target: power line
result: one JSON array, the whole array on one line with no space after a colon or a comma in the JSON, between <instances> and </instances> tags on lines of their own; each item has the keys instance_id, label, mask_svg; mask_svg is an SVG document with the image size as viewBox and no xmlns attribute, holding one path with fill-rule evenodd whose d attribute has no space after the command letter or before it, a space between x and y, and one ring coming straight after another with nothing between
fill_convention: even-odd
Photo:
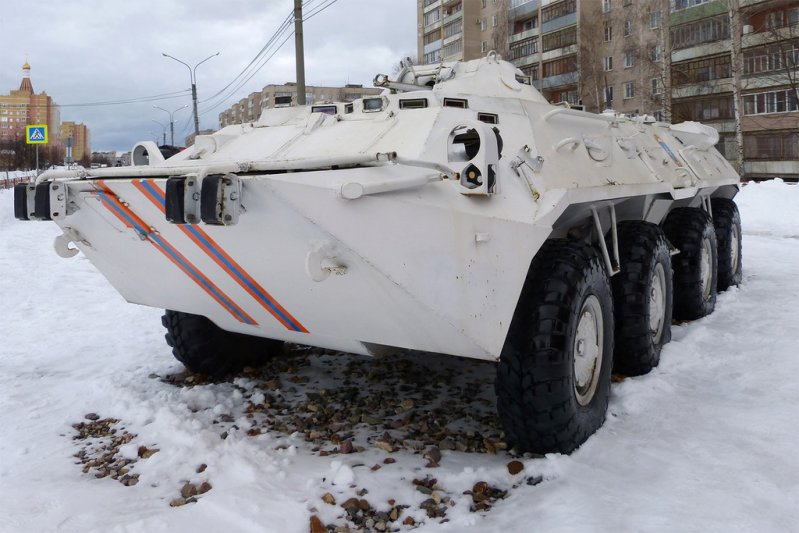
<instances>
[{"instance_id":1,"label":"power line","mask_svg":"<svg viewBox=\"0 0 799 533\"><path fill-rule=\"evenodd\" d=\"M189 89L157 95L118 100L63 104L59 104L53 101L51 105L39 104L16 104L28 108L44 108L52 106L55 107L94 107L114 105L122 105L136 103L142 103L173 99L183 97L191 93Z\"/></svg>"}]
</instances>

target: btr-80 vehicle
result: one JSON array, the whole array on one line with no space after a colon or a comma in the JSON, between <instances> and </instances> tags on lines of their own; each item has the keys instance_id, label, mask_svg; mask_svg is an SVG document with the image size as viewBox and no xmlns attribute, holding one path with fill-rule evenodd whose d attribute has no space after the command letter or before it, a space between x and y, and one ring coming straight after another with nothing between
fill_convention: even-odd
<instances>
[{"instance_id":1,"label":"btr-80 vehicle","mask_svg":"<svg viewBox=\"0 0 799 533\"><path fill-rule=\"evenodd\" d=\"M225 127L213 134L197 136L193 146L165 160L152 141L135 145L130 167L44 172L34 184L15 188L15 217L55 221L63 230L54 247L65 258L81 251L129 302L167 309L163 322L173 354L193 372L223 374L267 356L282 341L357 353L389 356L400 348L496 361L496 396L506 440L519 451L571 452L604 423L612 372L638 376L657 366L673 320L695 320L713 311L717 292L741 281L741 229L733 198L741 186L739 176L715 148L717 131L696 123L671 124L607 113L597 115L548 103L514 66L492 54L480 60L403 69L395 82L381 75L374 81L384 92L352 101L267 108L256 122Z\"/></svg>"}]
</instances>

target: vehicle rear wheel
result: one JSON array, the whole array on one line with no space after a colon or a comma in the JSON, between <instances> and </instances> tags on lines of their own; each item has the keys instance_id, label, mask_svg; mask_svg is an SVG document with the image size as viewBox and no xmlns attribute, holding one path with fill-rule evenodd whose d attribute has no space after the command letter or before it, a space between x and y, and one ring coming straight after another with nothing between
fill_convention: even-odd
<instances>
[{"instance_id":1,"label":"vehicle rear wheel","mask_svg":"<svg viewBox=\"0 0 799 533\"><path fill-rule=\"evenodd\" d=\"M546 243L533 260L513 317L497 369L496 389L498 410L508 443L520 451L569 453L578 447L603 424L608 404L613 347L613 306L608 276L595 249L585 243L563 240L551 240Z\"/></svg>"},{"instance_id":2,"label":"vehicle rear wheel","mask_svg":"<svg viewBox=\"0 0 799 533\"><path fill-rule=\"evenodd\" d=\"M742 262L741 223L738 208L733 200L724 198L717 198L712 200L713 222L717 239L718 249L718 291L724 291L730 287L740 285L742 278Z\"/></svg>"},{"instance_id":3,"label":"vehicle rear wheel","mask_svg":"<svg viewBox=\"0 0 799 533\"><path fill-rule=\"evenodd\" d=\"M665 233L670 242L679 250L678 254L672 257L672 265L674 273L674 304L673 317L679 320L694 320L710 314L714 309L716 299L718 262L716 235L711 218L705 211L697 208L677 208L669 213L663 227Z\"/></svg>"},{"instance_id":4,"label":"vehicle rear wheel","mask_svg":"<svg viewBox=\"0 0 799 533\"><path fill-rule=\"evenodd\" d=\"M167 309L162 317L162 324L167 329L166 342L171 347L174 357L190 371L213 376L218 376L239 371L246 366L257 366L263 363L269 356L282 350L283 342L275 340L226 331L220 328L206 317Z\"/></svg>"},{"instance_id":5,"label":"vehicle rear wheel","mask_svg":"<svg viewBox=\"0 0 799 533\"><path fill-rule=\"evenodd\" d=\"M662 346L671 340L671 320L673 291L671 258L667 241L662 231L657 225L640 221L625 221L618 224L617 229L620 257L620 271L611 280L613 295L615 319L615 346L613 371L630 376L645 374L658 365Z\"/></svg>"}]
</instances>

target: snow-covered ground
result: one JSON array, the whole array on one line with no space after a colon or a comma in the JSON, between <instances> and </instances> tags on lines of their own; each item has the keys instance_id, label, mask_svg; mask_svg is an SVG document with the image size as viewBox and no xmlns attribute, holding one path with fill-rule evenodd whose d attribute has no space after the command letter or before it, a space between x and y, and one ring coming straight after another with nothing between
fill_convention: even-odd
<instances>
[{"instance_id":1,"label":"snow-covered ground","mask_svg":"<svg viewBox=\"0 0 799 533\"><path fill-rule=\"evenodd\" d=\"M572 456L520 457L522 472L511 474L507 465L517 459L501 449L497 427L491 413L493 371L490 364L446 358L406 356L397 362L297 348L264 371L250 372L216 384L183 374L163 340L159 311L125 303L83 256L60 260L49 245L58 232L55 224L14 221L11 191L0 191L0 294L3 304L0 350L0 532L68 531L194 531L308 532L311 516L340 528L359 522L378 528L424 531L582 531L776 532L799 531L799 327L799 187L775 181L746 186L738 197L744 228L744 283L719 296L715 312L705 319L674 327L673 341L663 349L661 366L648 375L614 383L607 423ZM348 396L360 407L339 417L334 403ZM361 512L353 502L341 507L351 497L366 501ZM313 416L335 420L322 430Z\"/></svg>"}]
</instances>

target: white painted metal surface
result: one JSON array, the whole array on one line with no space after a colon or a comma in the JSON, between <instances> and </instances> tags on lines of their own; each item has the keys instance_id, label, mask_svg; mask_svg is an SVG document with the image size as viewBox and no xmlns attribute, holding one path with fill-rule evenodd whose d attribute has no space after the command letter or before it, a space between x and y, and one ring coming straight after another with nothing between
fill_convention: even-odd
<instances>
[{"instance_id":1,"label":"white painted metal surface","mask_svg":"<svg viewBox=\"0 0 799 533\"><path fill-rule=\"evenodd\" d=\"M335 104L335 114L315 112L316 106L267 109L257 123L229 126L212 135L198 137L193 147L163 162L157 154L133 167L44 173L38 183L54 180L67 186L67 216L52 217L65 230L56 248L67 257L70 242L84 253L128 301L208 316L224 329L360 353L376 353L385 345L487 359L499 357L531 259L546 239L592 225L593 209L604 228L610 227L610 205L621 219L643 219L659 223L673 205L697 205L708 195L734 196L740 178L713 147L715 140L704 127L680 127L550 106L534 88L519 82L521 72L492 56L481 60L403 70L396 91L389 81L379 101ZM215 174L235 174L241 186L237 224L171 224L164 217L164 197L168 176L187 176L200 182Z\"/></svg>"}]
</instances>

